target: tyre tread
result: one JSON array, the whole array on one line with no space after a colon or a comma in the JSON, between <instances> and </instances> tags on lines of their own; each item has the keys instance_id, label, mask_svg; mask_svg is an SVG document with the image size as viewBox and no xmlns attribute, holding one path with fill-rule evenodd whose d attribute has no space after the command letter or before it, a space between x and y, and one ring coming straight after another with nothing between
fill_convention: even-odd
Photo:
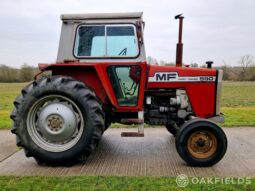
<instances>
[{"instance_id":1,"label":"tyre tread","mask_svg":"<svg viewBox=\"0 0 255 191\"><path fill-rule=\"evenodd\" d=\"M64 165L71 165L77 162L84 162L88 156L97 145L103 133L104 129L104 114L100 103L94 92L90 89L82 82L74 79L70 77L60 76L52 76L47 78L43 78L33 82L25 87L21 90L21 94L15 99L14 104L14 108L10 116L12 120L12 125L11 132L16 135L16 143L18 147L23 147L25 153L27 157L33 156L39 164L55 165L59 164ZM22 112L22 104L29 94L33 91L42 90L40 89L46 88L50 83L57 88L65 86L71 91L75 92L81 96L85 101L89 102L88 105L92 105L90 115L92 116L93 120L94 131L91 136L90 140L89 140L87 145L84 145L83 151L75 156L70 160L67 160L59 162L47 160L43 160L30 151L29 146L23 143L22 138L22 133L18 131L20 123L19 113Z\"/></svg>"}]
</instances>

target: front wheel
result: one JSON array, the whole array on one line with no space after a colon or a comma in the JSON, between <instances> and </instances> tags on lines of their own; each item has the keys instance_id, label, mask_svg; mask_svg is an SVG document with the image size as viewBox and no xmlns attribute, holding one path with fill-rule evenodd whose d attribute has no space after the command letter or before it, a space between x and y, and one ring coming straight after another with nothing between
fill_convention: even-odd
<instances>
[{"instance_id":1,"label":"front wheel","mask_svg":"<svg viewBox=\"0 0 255 191\"><path fill-rule=\"evenodd\" d=\"M54 76L33 82L22 90L22 94L14 101L15 108L11 115L13 122L12 129L12 133L16 134L17 145L23 147L27 157L32 156L37 160L39 164L60 165L69 165L78 162L84 161L85 159L96 146L101 137L104 130L104 115L101 106L93 92L81 82L75 80L69 77Z\"/></svg>"},{"instance_id":2,"label":"front wheel","mask_svg":"<svg viewBox=\"0 0 255 191\"><path fill-rule=\"evenodd\" d=\"M176 136L176 147L177 151L181 157L188 165L193 166L211 166L215 164L221 160L225 154L227 147L227 139L225 134L221 128L216 124L211 121L204 119L193 119L184 124L178 132Z\"/></svg>"},{"instance_id":3,"label":"front wheel","mask_svg":"<svg viewBox=\"0 0 255 191\"><path fill-rule=\"evenodd\" d=\"M174 123L172 124L170 124L166 125L166 128L168 131L170 133L175 137L179 129L179 127Z\"/></svg>"}]
</instances>

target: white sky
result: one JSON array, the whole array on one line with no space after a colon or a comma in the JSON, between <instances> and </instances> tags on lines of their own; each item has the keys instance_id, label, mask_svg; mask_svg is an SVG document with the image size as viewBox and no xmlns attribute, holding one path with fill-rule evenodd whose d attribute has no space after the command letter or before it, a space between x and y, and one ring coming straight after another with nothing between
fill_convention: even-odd
<instances>
[{"instance_id":1,"label":"white sky","mask_svg":"<svg viewBox=\"0 0 255 191\"><path fill-rule=\"evenodd\" d=\"M143 11L146 24L145 31L145 40L147 56L151 56L160 60L175 61L176 45L177 40L178 22L174 20L174 16L180 13L184 13L184 32L183 36L184 46L184 62L187 64L194 62L201 64L208 60L213 60L216 65L222 65L223 61L230 65L237 65L241 56L248 54L255 56L255 0L198 0L194 1L184 0L159 0L155 1L143 0L128 0L124 1L114 0L36 0L0 0L0 64L5 64L10 66L19 67L24 63L36 66L39 63L51 63L56 60L61 26L60 14L67 13L119 12L127 12Z\"/></svg>"}]
</instances>

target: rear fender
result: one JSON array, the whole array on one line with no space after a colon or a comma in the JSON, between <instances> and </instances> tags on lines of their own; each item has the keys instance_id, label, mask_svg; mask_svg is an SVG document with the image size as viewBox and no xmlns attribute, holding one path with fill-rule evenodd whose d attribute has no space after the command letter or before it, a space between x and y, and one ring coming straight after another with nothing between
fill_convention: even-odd
<instances>
[{"instance_id":1,"label":"rear fender","mask_svg":"<svg viewBox=\"0 0 255 191\"><path fill-rule=\"evenodd\" d=\"M49 64L51 65L41 64L40 63L39 68L42 72L47 71L52 71L52 75L60 75L73 77L75 79L81 81L87 85L89 87L94 90L95 93L102 103L105 103L109 100L107 99L112 97L108 96L109 91L106 86L105 88L104 82L105 80L103 75L99 75L100 69L97 69L97 66L93 65L89 65L85 64L81 65L80 63L78 64L73 63L71 64ZM113 103L113 100L110 99L110 102Z\"/></svg>"},{"instance_id":2,"label":"rear fender","mask_svg":"<svg viewBox=\"0 0 255 191\"><path fill-rule=\"evenodd\" d=\"M48 70L52 70L52 75L59 75L70 76L85 83L88 86L95 91L96 95L101 99L102 103L109 103L109 101L114 108L116 112L134 112L141 111L143 107L143 102L144 94L146 79L146 69L147 63L138 62L130 63L132 62L124 63L126 62L117 63L119 62L113 63L90 63L82 64L79 62L73 62L71 63L60 63L48 65L40 65L39 68L44 71ZM141 75L140 87L139 89L138 104L135 106L120 106L118 103L112 87L109 78L107 74L107 70L108 66L112 66L113 65L140 65L142 70Z\"/></svg>"}]
</instances>

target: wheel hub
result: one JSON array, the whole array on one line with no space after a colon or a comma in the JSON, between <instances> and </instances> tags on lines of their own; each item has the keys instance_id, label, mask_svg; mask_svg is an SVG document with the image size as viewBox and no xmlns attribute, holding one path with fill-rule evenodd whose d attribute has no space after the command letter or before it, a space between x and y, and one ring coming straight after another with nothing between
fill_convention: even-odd
<instances>
[{"instance_id":1,"label":"wheel hub","mask_svg":"<svg viewBox=\"0 0 255 191\"><path fill-rule=\"evenodd\" d=\"M205 143L206 141L202 139L199 139L199 140L195 142L198 147L204 147L205 145Z\"/></svg>"},{"instance_id":2,"label":"wheel hub","mask_svg":"<svg viewBox=\"0 0 255 191\"><path fill-rule=\"evenodd\" d=\"M75 131L77 127L77 119L75 114L73 110L67 104L61 103L50 103L42 108L38 116L38 128L39 132L43 135L43 138L49 142L64 142L70 139L75 132Z\"/></svg>"},{"instance_id":3,"label":"wheel hub","mask_svg":"<svg viewBox=\"0 0 255 191\"><path fill-rule=\"evenodd\" d=\"M217 144L217 140L214 134L208 131L197 131L190 135L187 145L189 153L192 155L197 158L207 158L209 157L216 152Z\"/></svg>"},{"instance_id":4,"label":"wheel hub","mask_svg":"<svg viewBox=\"0 0 255 191\"><path fill-rule=\"evenodd\" d=\"M49 127L51 131L56 131L56 132L62 129L63 127L63 120L61 116L57 115L52 115L51 117L50 115L47 121L48 123L48 127Z\"/></svg>"},{"instance_id":5,"label":"wheel hub","mask_svg":"<svg viewBox=\"0 0 255 191\"><path fill-rule=\"evenodd\" d=\"M210 137L209 137L205 135L200 133L200 134L195 135L193 138L192 143L194 145L192 145L194 149L198 152L205 152L209 150L210 149L210 145L211 141Z\"/></svg>"}]
</instances>

